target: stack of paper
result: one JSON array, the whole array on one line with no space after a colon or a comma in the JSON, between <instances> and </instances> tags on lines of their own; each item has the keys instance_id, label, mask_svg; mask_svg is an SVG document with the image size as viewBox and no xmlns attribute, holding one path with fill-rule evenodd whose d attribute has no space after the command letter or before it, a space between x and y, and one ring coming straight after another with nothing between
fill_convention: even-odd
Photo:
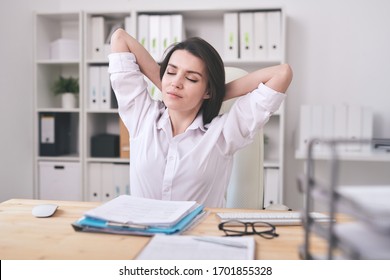
<instances>
[{"instance_id":1,"label":"stack of paper","mask_svg":"<svg viewBox=\"0 0 390 280\"><path fill-rule=\"evenodd\" d=\"M371 185L369 186L340 186L337 191L338 197L340 200L340 209L345 212L351 214L370 225L371 229L390 236L390 185ZM388 241L390 244L390 239Z\"/></svg>"},{"instance_id":2,"label":"stack of paper","mask_svg":"<svg viewBox=\"0 0 390 280\"><path fill-rule=\"evenodd\" d=\"M83 217L74 223L72 225L76 231L100 232L120 234L147 235L153 235L157 233L172 234L181 232L193 223L203 211L203 206L198 204L194 201L166 201L142 198L126 195L122 195L94 209L87 211Z\"/></svg>"},{"instance_id":3,"label":"stack of paper","mask_svg":"<svg viewBox=\"0 0 390 280\"><path fill-rule=\"evenodd\" d=\"M252 260L255 256L255 241L253 236L237 237L199 236L177 236L155 235L148 244L138 256L137 260Z\"/></svg>"},{"instance_id":4,"label":"stack of paper","mask_svg":"<svg viewBox=\"0 0 390 280\"><path fill-rule=\"evenodd\" d=\"M335 191L336 196L331 196L331 192L324 191L315 193L315 195L329 203L336 203L338 212L349 214L355 220L345 223L336 223L333 228L332 236L336 241L337 247L340 248L344 258L353 259L390 259L390 185L378 185L360 186L356 186L339 186ZM333 197L337 198L335 201Z\"/></svg>"},{"instance_id":5,"label":"stack of paper","mask_svg":"<svg viewBox=\"0 0 390 280\"><path fill-rule=\"evenodd\" d=\"M334 230L338 240L339 244L348 251L350 259L381 260L390 260L390 239L388 234L381 234L374 230L369 226L363 223L346 223L344 224L336 224Z\"/></svg>"}]
</instances>

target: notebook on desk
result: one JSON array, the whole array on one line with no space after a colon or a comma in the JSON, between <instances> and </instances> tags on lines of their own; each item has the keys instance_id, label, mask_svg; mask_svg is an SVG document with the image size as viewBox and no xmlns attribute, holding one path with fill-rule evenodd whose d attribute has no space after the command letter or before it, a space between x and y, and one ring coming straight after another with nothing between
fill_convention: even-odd
<instances>
[{"instance_id":1,"label":"notebook on desk","mask_svg":"<svg viewBox=\"0 0 390 280\"><path fill-rule=\"evenodd\" d=\"M155 235L137 257L138 260L253 260L255 257L255 241L253 236L237 237L203 236Z\"/></svg>"}]
</instances>

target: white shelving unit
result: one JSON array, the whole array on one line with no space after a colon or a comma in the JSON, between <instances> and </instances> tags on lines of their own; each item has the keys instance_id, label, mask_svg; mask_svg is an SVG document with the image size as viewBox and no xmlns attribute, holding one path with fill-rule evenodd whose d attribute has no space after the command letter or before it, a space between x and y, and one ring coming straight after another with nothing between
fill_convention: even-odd
<instances>
[{"instance_id":1,"label":"white shelving unit","mask_svg":"<svg viewBox=\"0 0 390 280\"><path fill-rule=\"evenodd\" d=\"M96 168L95 164L105 164L122 165L128 163L128 159L117 157L91 157L91 137L100 133L106 133L119 134L119 117L115 106L103 110L90 108L88 99L89 75L89 68L96 66L108 66L108 60L104 58L95 59L92 54L93 44L92 18L98 16L103 17L105 21L106 36L108 36L110 26L118 22L124 23L126 17L130 16L130 27L129 31L133 36L137 36L137 17L142 14L156 15L179 14L183 16L183 21L186 37L199 36L210 42L223 57L224 47L224 14L228 12L255 12L276 10L281 12L281 55L279 60L244 60L236 59L224 61L226 66L239 67L249 72L264 67L285 63L285 16L281 7L262 7L261 5L236 7L222 7L218 9L203 7L190 8L184 3L182 7L168 8L161 4L161 9L146 9L135 7L130 8L124 7L117 11L83 11L72 13L36 13L35 47L36 51L35 68L35 107L34 111L35 125L35 139L36 143L34 154L36 180L35 181L36 198L43 198L39 195L40 184L38 168L38 163L42 161L69 161L79 163L81 172L80 184L82 188L83 200L96 200L96 197L91 197L91 167ZM72 135L75 143L72 143L72 153L59 156L41 156L39 151L40 135L39 116L44 113L63 113L72 115ZM283 183L284 139L284 105L280 110L272 116L264 131L268 138L264 155L264 169L270 168L278 171L277 182L277 198L275 203L282 203ZM65 110L60 107L59 101L51 92L50 85L59 74L68 75L73 75L79 78L80 84L79 104L78 108ZM51 41L56 40L62 36L79 40L80 58L70 61L51 60L49 53Z\"/></svg>"},{"instance_id":2,"label":"white shelving unit","mask_svg":"<svg viewBox=\"0 0 390 280\"><path fill-rule=\"evenodd\" d=\"M34 193L36 197L50 199L54 197L44 195L52 192L52 183L68 177L72 177L72 185L64 183L62 187L69 188L70 195L65 198L72 200L82 200L82 194L82 157L83 153L81 133L82 129L82 90L78 96L77 108L65 109L61 108L61 97L54 95L51 89L55 80L60 76L78 78L81 89L83 84L82 69L82 12L73 13L37 13L35 17L35 67L34 76L35 80L34 99L34 120L35 125L34 134L34 162L35 186ZM77 51L70 57L53 56L51 45L59 39L73 40L77 46ZM53 142L58 143L59 138L63 139L58 147Z\"/></svg>"},{"instance_id":3,"label":"white shelving unit","mask_svg":"<svg viewBox=\"0 0 390 280\"><path fill-rule=\"evenodd\" d=\"M112 101L108 108L91 108L89 100L90 91L89 87L91 82L89 75L89 70L93 67L108 67L109 42L106 42L111 30L114 25L119 23L123 29L125 26L125 17L131 17L131 12L114 12L116 11L105 12L88 11L84 13L84 28L85 32L84 41L84 75L85 79L84 90L85 94L83 98L85 103L84 110L84 127L83 142L85 149L84 165L85 167L84 190L85 200L98 201L109 200L120 194L129 193L129 159L117 156L109 157L97 157L92 154L92 137L101 134L119 135L119 117L115 103ZM94 55L95 48L93 22L93 18L101 18L104 31L104 38L105 46L99 50L103 53L99 56ZM108 79L109 75L106 68L100 74L100 79ZM112 100L114 99L113 92L110 92ZM118 178L124 178L119 183Z\"/></svg>"}]
</instances>

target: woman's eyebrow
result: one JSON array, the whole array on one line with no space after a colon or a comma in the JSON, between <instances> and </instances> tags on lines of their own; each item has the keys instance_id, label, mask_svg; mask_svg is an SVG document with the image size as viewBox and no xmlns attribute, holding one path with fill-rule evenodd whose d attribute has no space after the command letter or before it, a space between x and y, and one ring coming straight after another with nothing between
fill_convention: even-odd
<instances>
[{"instance_id":1,"label":"woman's eyebrow","mask_svg":"<svg viewBox=\"0 0 390 280\"><path fill-rule=\"evenodd\" d=\"M196 71L191 70L187 70L186 73L195 74L199 75L199 76L203 77L201 73ZM167 65L175 69L177 69L179 68L175 65L170 63Z\"/></svg>"}]
</instances>

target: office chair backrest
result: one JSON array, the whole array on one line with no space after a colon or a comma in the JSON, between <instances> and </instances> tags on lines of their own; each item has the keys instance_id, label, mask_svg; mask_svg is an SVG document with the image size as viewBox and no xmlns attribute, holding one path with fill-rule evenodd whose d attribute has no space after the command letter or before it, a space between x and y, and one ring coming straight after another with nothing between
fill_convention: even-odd
<instances>
[{"instance_id":1,"label":"office chair backrest","mask_svg":"<svg viewBox=\"0 0 390 280\"><path fill-rule=\"evenodd\" d=\"M253 143L249 145L235 154L231 177L226 196L227 202L225 207L232 208L244 208L263 209L263 142L263 133L261 130L256 136ZM233 67L225 67L226 83L243 76L248 73L241 69ZM228 112L235 101L235 98L224 102L221 109L221 113Z\"/></svg>"}]
</instances>

